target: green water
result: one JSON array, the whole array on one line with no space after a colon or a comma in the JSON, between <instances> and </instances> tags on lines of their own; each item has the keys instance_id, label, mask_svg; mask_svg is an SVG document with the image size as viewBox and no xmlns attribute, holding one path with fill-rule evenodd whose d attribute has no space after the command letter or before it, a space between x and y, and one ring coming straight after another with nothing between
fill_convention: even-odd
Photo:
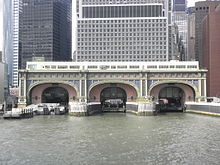
<instances>
[{"instance_id":1,"label":"green water","mask_svg":"<svg viewBox=\"0 0 220 165\"><path fill-rule=\"evenodd\" d=\"M140 164L165 165L169 164L176 165L180 164L205 165L220 164L220 118L193 114L171 113L155 116L151 116L139 117L131 114L115 113L105 113L101 115L86 117L60 116L36 116L32 119L14 120L6 120L0 119L0 164L11 165L66 165L101 165L105 164L114 165L135 165Z\"/></svg>"}]
</instances>

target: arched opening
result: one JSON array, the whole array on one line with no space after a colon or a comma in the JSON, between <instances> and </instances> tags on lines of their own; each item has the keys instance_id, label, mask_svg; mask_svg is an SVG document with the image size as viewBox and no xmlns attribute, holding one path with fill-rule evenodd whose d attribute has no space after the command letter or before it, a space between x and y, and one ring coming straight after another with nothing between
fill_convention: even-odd
<instances>
[{"instance_id":1,"label":"arched opening","mask_svg":"<svg viewBox=\"0 0 220 165\"><path fill-rule=\"evenodd\" d=\"M184 110L185 99L185 95L184 91L180 88L175 86L168 86L170 87L165 87L160 90L158 98L159 107L160 111L180 111Z\"/></svg>"},{"instance_id":2,"label":"arched opening","mask_svg":"<svg viewBox=\"0 0 220 165\"><path fill-rule=\"evenodd\" d=\"M53 102L65 102L63 103L74 102L77 98L77 91L74 87L67 84L57 83L41 83L43 84L39 84L31 88L28 93L29 98L28 99L29 104L37 104L49 102L55 103ZM59 96L61 94L65 95L64 96L64 98L60 99L50 99L52 96L53 94L55 98ZM49 93L47 92L51 90L52 93L47 94ZM58 93L58 95L57 96L53 93ZM56 90L57 87L57 92ZM43 94L44 93L46 94Z\"/></svg>"},{"instance_id":3,"label":"arched opening","mask_svg":"<svg viewBox=\"0 0 220 165\"><path fill-rule=\"evenodd\" d=\"M123 89L119 87L107 87L102 90L100 94L100 101L102 106L102 110L105 111L124 111L124 113L126 109L127 95L124 89Z\"/></svg>"},{"instance_id":4,"label":"arched opening","mask_svg":"<svg viewBox=\"0 0 220 165\"><path fill-rule=\"evenodd\" d=\"M69 96L68 92L65 88L59 87L49 87L45 89L42 93L42 103L59 103L63 105L67 105L69 101Z\"/></svg>"}]
</instances>

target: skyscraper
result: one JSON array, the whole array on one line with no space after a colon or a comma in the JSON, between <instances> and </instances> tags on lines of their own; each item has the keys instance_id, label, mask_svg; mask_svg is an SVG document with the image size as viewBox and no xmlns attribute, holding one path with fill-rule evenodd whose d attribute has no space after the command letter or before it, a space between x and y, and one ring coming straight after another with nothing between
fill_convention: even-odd
<instances>
[{"instance_id":1,"label":"skyscraper","mask_svg":"<svg viewBox=\"0 0 220 165\"><path fill-rule=\"evenodd\" d=\"M187 60L190 61L195 60L195 8L193 7L191 7L187 9L187 14L188 26L187 31L188 29L188 37L187 42L188 40L187 45L188 45L187 48Z\"/></svg>"},{"instance_id":2,"label":"skyscraper","mask_svg":"<svg viewBox=\"0 0 220 165\"><path fill-rule=\"evenodd\" d=\"M0 61L0 104L3 104L6 100L8 96L9 92L8 83L8 68L7 64L4 64L6 63Z\"/></svg>"},{"instance_id":3,"label":"skyscraper","mask_svg":"<svg viewBox=\"0 0 220 165\"><path fill-rule=\"evenodd\" d=\"M187 54L187 22L186 5L186 0L173 0L173 23L177 24L179 32L179 34L182 44L183 42L183 47L182 51L180 55L181 60L186 60Z\"/></svg>"},{"instance_id":4,"label":"skyscraper","mask_svg":"<svg viewBox=\"0 0 220 165\"><path fill-rule=\"evenodd\" d=\"M213 11L212 11L203 19L202 23L203 27L202 34L202 54L203 52L201 63L202 67L208 69L207 80L207 96L216 97L220 97L220 78L219 74L220 66L220 19L220 5L218 5L218 7Z\"/></svg>"},{"instance_id":5,"label":"skyscraper","mask_svg":"<svg viewBox=\"0 0 220 165\"><path fill-rule=\"evenodd\" d=\"M8 64L9 80L10 84L12 84L12 80L13 64L13 21L13 1L11 0L7 0L9 1L3 1L3 46L2 57L3 61Z\"/></svg>"},{"instance_id":6,"label":"skyscraper","mask_svg":"<svg viewBox=\"0 0 220 165\"><path fill-rule=\"evenodd\" d=\"M77 26L76 39L75 37L76 45L75 44L76 52L76 60L79 61L165 61L169 60L168 54L169 40L169 34L171 22L171 0L98 0L77 0L75 4L76 8Z\"/></svg>"},{"instance_id":7,"label":"skyscraper","mask_svg":"<svg viewBox=\"0 0 220 165\"><path fill-rule=\"evenodd\" d=\"M0 53L0 62L3 62L3 55L1 50Z\"/></svg>"},{"instance_id":8,"label":"skyscraper","mask_svg":"<svg viewBox=\"0 0 220 165\"><path fill-rule=\"evenodd\" d=\"M26 68L26 61L32 61L32 57L43 57L47 61L67 61L71 59L71 6L72 0L22 0L20 5L19 22L19 68Z\"/></svg>"},{"instance_id":9,"label":"skyscraper","mask_svg":"<svg viewBox=\"0 0 220 165\"><path fill-rule=\"evenodd\" d=\"M13 13L12 17L13 33L13 48L12 65L12 85L14 86L18 86L18 72L19 56L19 14L20 4L21 4L20 0L13 0L12 7Z\"/></svg>"},{"instance_id":10,"label":"skyscraper","mask_svg":"<svg viewBox=\"0 0 220 165\"><path fill-rule=\"evenodd\" d=\"M202 22L205 17L206 16L211 12L215 10L215 9L220 3L220 1L215 0L217 1L212 1L196 2L195 5L195 56L196 60L200 61L201 63L202 59L202 49L203 51L202 44Z\"/></svg>"}]
</instances>

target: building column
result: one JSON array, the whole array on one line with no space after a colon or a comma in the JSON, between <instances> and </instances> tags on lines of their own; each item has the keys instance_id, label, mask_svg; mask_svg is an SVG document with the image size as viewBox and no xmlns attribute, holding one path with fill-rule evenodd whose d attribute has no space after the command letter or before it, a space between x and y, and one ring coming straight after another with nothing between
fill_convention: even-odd
<instances>
[{"instance_id":1,"label":"building column","mask_svg":"<svg viewBox=\"0 0 220 165\"><path fill-rule=\"evenodd\" d=\"M201 91L202 88L201 83L202 85L201 80L200 78L198 81L199 97L198 101L200 102L202 94L202 89Z\"/></svg>"},{"instance_id":2,"label":"building column","mask_svg":"<svg viewBox=\"0 0 220 165\"><path fill-rule=\"evenodd\" d=\"M146 78L145 83L145 88L146 92L145 93L146 97L148 97L148 80Z\"/></svg>"},{"instance_id":3,"label":"building column","mask_svg":"<svg viewBox=\"0 0 220 165\"><path fill-rule=\"evenodd\" d=\"M24 75L24 81L23 79L24 83L24 90L23 88L24 92L24 97L26 101L27 99L27 82L26 75Z\"/></svg>"},{"instance_id":4,"label":"building column","mask_svg":"<svg viewBox=\"0 0 220 165\"><path fill-rule=\"evenodd\" d=\"M79 102L81 102L82 96L82 80L79 80L80 84L79 82Z\"/></svg>"},{"instance_id":5,"label":"building column","mask_svg":"<svg viewBox=\"0 0 220 165\"><path fill-rule=\"evenodd\" d=\"M84 80L85 84L84 83L85 87L85 102L87 102L88 97L87 99L88 95L87 90L87 79Z\"/></svg>"},{"instance_id":6,"label":"building column","mask_svg":"<svg viewBox=\"0 0 220 165\"><path fill-rule=\"evenodd\" d=\"M26 92L25 87L26 87L25 84L25 80L23 79L19 79L19 92L18 107L22 108L27 106L25 105L27 104L26 101L26 97L25 90Z\"/></svg>"},{"instance_id":7,"label":"building column","mask_svg":"<svg viewBox=\"0 0 220 165\"><path fill-rule=\"evenodd\" d=\"M207 97L207 90L206 92L207 88L206 83L206 79L204 79L204 97Z\"/></svg>"},{"instance_id":8,"label":"building column","mask_svg":"<svg viewBox=\"0 0 220 165\"><path fill-rule=\"evenodd\" d=\"M19 79L19 99L21 96L21 91L22 90L21 83L21 79Z\"/></svg>"},{"instance_id":9,"label":"building column","mask_svg":"<svg viewBox=\"0 0 220 165\"><path fill-rule=\"evenodd\" d=\"M140 97L143 97L143 90L142 92L143 87L142 89L143 82L144 81L140 80Z\"/></svg>"}]
</instances>

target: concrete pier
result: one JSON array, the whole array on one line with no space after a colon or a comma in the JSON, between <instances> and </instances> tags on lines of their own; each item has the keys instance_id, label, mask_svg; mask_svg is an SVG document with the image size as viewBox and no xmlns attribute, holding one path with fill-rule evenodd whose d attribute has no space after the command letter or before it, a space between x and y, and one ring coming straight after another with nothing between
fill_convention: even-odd
<instances>
[{"instance_id":1,"label":"concrete pier","mask_svg":"<svg viewBox=\"0 0 220 165\"><path fill-rule=\"evenodd\" d=\"M87 116L88 114L87 107L87 103L83 102L70 102L69 105L69 114L75 116Z\"/></svg>"},{"instance_id":2,"label":"concrete pier","mask_svg":"<svg viewBox=\"0 0 220 165\"><path fill-rule=\"evenodd\" d=\"M71 102L73 103L69 103L69 114L75 116L87 116L102 112L101 103L99 102L88 103L84 102ZM135 114L141 116L151 116L156 114L156 108L155 103L141 102L128 102L126 105L126 112Z\"/></svg>"},{"instance_id":3,"label":"concrete pier","mask_svg":"<svg viewBox=\"0 0 220 165\"><path fill-rule=\"evenodd\" d=\"M208 115L215 116L220 116L220 103L216 103L200 102L187 102L186 105L186 112L193 113Z\"/></svg>"}]
</instances>

